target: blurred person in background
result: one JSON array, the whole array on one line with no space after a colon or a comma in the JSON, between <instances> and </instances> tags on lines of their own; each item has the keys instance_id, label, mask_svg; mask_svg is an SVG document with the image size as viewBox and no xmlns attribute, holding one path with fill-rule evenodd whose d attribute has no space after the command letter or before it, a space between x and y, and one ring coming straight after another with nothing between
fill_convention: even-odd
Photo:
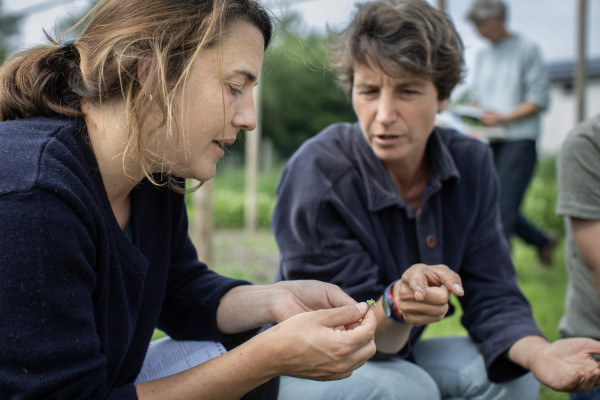
<instances>
[{"instance_id":1,"label":"blurred person in background","mask_svg":"<svg viewBox=\"0 0 600 400\"><path fill-rule=\"evenodd\" d=\"M558 241L558 234L551 230L543 232L524 216L519 209L534 172L537 160L536 143L541 131L541 112L547 108L549 103L549 86L546 68L539 47L521 35L508 31L506 26L507 14L506 4L500 0L474 0L467 17L475 26L480 35L490 43L477 54L473 70L473 82L470 88L470 100L484 111L479 120L485 125L491 127L501 127L501 134L487 137L493 152L495 166L500 180L500 202L501 216L505 234L509 242L514 233L527 243L536 247L540 265L547 267L552 266L552 255ZM489 131L498 132L497 128Z\"/></svg>"}]
</instances>

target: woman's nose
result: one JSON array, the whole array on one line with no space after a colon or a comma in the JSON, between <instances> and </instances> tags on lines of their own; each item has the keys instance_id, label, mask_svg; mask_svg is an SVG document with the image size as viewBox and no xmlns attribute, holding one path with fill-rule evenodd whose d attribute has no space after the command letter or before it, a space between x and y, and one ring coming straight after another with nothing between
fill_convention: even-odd
<instances>
[{"instance_id":1,"label":"woman's nose","mask_svg":"<svg viewBox=\"0 0 600 400\"><path fill-rule=\"evenodd\" d=\"M237 111L234 116L232 122L235 127L249 131L253 131L256 127L256 113L254 103L254 99L253 95L248 96L248 100L245 100L241 106Z\"/></svg>"}]
</instances>

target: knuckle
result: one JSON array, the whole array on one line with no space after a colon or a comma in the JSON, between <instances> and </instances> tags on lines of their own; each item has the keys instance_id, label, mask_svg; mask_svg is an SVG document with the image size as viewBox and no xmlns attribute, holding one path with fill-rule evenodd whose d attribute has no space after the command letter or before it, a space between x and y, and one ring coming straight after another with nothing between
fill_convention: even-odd
<instances>
[{"instance_id":1,"label":"knuckle","mask_svg":"<svg viewBox=\"0 0 600 400\"><path fill-rule=\"evenodd\" d=\"M346 343L339 342L341 343L334 344L329 350L334 359L339 360L341 360L348 356L352 351L352 347Z\"/></svg>"}]
</instances>

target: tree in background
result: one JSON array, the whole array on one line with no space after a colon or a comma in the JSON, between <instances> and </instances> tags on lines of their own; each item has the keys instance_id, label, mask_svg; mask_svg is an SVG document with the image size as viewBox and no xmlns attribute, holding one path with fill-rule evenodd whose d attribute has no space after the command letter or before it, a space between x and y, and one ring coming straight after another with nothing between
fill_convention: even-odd
<instances>
[{"instance_id":1,"label":"tree in background","mask_svg":"<svg viewBox=\"0 0 600 400\"><path fill-rule=\"evenodd\" d=\"M287 158L306 140L333 122L342 121L352 121L356 119L350 103L336 82L336 75L327 62L325 48L325 38L315 33L304 35L300 32L300 16L291 13L283 19L280 30L275 37L275 42L265 55L262 71L261 83L262 131L263 136L271 140L278 155Z\"/></svg>"}]
</instances>

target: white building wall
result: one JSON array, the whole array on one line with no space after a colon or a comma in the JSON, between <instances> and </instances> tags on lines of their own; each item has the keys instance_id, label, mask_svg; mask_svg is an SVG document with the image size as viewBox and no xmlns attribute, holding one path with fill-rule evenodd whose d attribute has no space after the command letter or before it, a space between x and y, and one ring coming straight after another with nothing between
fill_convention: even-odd
<instances>
[{"instance_id":1,"label":"white building wall","mask_svg":"<svg viewBox=\"0 0 600 400\"><path fill-rule=\"evenodd\" d=\"M553 155L557 152L569 131L576 125L574 89L565 89L561 84L553 84L551 90L551 103L549 109L543 114L542 121L542 131L540 139L538 142L538 149L542 155ZM600 79L596 79L588 81L586 105L586 119L600 112Z\"/></svg>"}]
</instances>

